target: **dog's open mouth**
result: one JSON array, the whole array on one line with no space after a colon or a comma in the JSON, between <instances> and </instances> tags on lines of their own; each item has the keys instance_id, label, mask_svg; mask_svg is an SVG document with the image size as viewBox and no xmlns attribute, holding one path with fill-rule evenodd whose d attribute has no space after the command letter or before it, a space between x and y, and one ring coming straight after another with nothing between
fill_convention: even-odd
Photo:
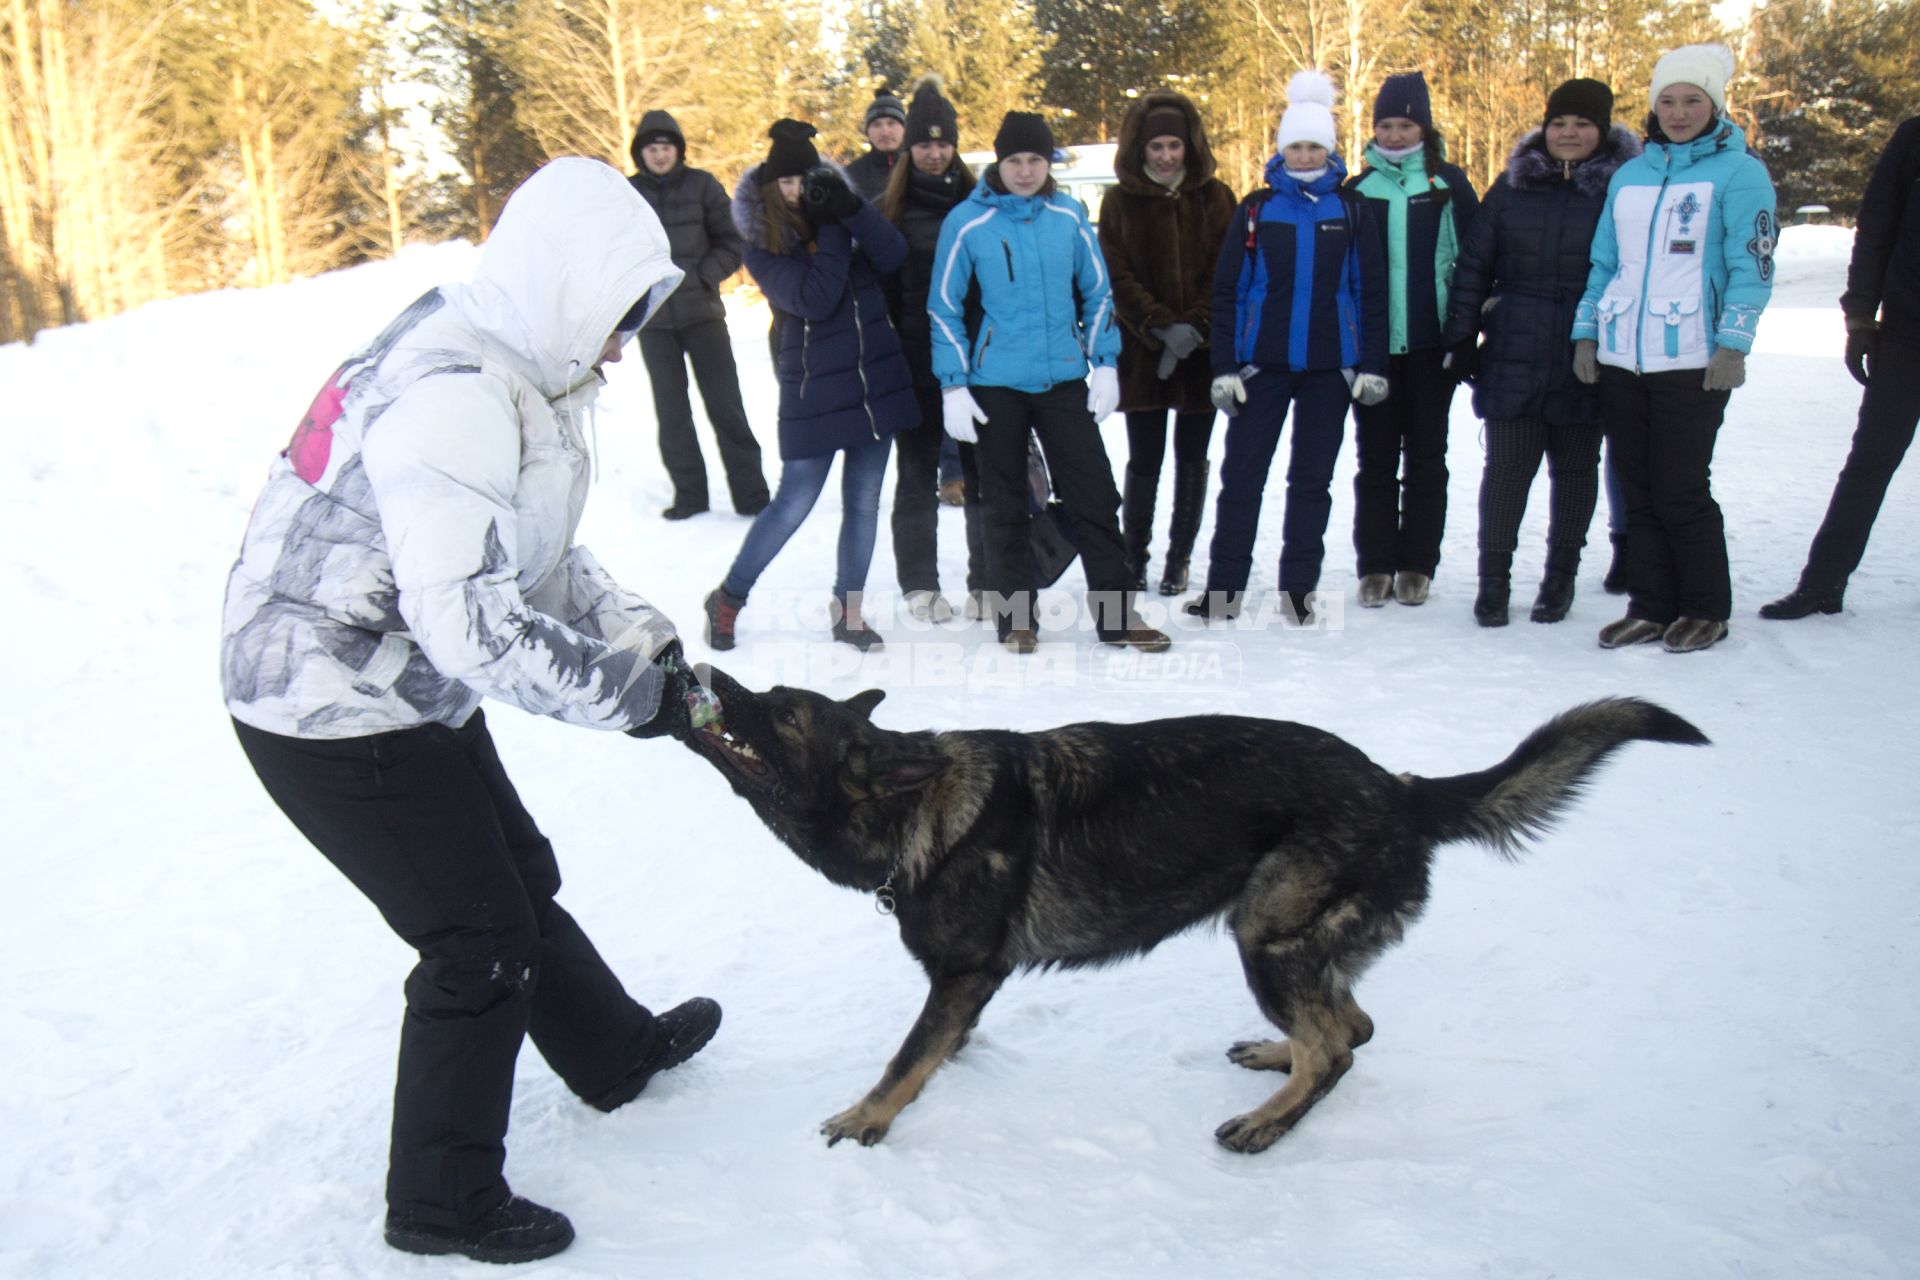
<instances>
[{"instance_id":1,"label":"dog's open mouth","mask_svg":"<svg viewBox=\"0 0 1920 1280\"><path fill-rule=\"evenodd\" d=\"M744 778L756 782L765 781L770 768L749 743L737 737L717 717L697 725L689 740L690 745Z\"/></svg>"}]
</instances>

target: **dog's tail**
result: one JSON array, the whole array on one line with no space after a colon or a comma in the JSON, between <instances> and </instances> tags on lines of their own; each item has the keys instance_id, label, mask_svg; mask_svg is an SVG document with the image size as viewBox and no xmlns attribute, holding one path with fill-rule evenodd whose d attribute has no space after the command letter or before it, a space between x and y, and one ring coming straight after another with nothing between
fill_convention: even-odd
<instances>
[{"instance_id":1,"label":"dog's tail","mask_svg":"<svg viewBox=\"0 0 1920 1280\"><path fill-rule=\"evenodd\" d=\"M1617 697L1592 702L1564 712L1531 733L1504 762L1481 772L1441 778L1409 777L1416 807L1438 843L1468 839L1484 843L1509 860L1516 858L1524 840L1544 834L1583 791L1600 764L1621 745L1637 740L1704 746L1710 740L1693 724L1660 706L1637 698Z\"/></svg>"}]
</instances>

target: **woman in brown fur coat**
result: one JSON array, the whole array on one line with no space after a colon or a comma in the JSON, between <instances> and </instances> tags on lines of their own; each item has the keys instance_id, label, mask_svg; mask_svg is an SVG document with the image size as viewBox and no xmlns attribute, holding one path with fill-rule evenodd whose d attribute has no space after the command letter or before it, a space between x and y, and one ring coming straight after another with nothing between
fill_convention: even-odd
<instances>
[{"instance_id":1,"label":"woman in brown fur coat","mask_svg":"<svg viewBox=\"0 0 1920 1280\"><path fill-rule=\"evenodd\" d=\"M1168 549L1159 589L1163 596L1186 590L1189 559L1207 497L1207 453L1215 412L1209 396L1211 369L1207 348L1214 266L1236 202L1232 191L1214 175L1216 166L1200 116L1189 98L1165 89L1141 95L1123 119L1115 159L1116 186L1108 190L1101 205L1098 237L1112 277L1112 294L1123 333L1118 375L1130 444L1123 487L1122 525L1134 588L1144 590L1154 510L1166 444L1168 411L1174 412L1174 497Z\"/></svg>"}]
</instances>

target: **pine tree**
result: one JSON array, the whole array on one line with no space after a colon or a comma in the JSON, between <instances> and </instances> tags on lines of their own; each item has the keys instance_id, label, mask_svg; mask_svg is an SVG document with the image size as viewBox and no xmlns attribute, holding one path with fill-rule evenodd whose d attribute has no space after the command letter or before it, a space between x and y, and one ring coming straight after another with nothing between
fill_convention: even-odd
<instances>
[{"instance_id":1,"label":"pine tree","mask_svg":"<svg viewBox=\"0 0 1920 1280\"><path fill-rule=\"evenodd\" d=\"M1803 204L1824 204L1845 219L1854 216L1874 162L1894 127L1920 102L1920 14L1911 3L1887 4L1864 0L1779 0L1756 13L1747 50L1757 91L1752 95L1752 111L1761 152L1773 178L1783 221Z\"/></svg>"},{"instance_id":2,"label":"pine tree","mask_svg":"<svg viewBox=\"0 0 1920 1280\"><path fill-rule=\"evenodd\" d=\"M1218 6L1193 2L1167 3L1162 0L1036 0L1035 17L1043 36L1051 41L1045 65L1043 99L1049 111L1064 121L1063 132L1079 143L1113 139L1132 99L1144 91L1165 86L1194 91L1219 62L1227 44Z\"/></svg>"},{"instance_id":3,"label":"pine tree","mask_svg":"<svg viewBox=\"0 0 1920 1280\"><path fill-rule=\"evenodd\" d=\"M941 75L956 112L963 147L988 147L1006 111L1039 108L1049 41L1039 29L1031 0L921 0L908 47L916 69Z\"/></svg>"},{"instance_id":4,"label":"pine tree","mask_svg":"<svg viewBox=\"0 0 1920 1280\"><path fill-rule=\"evenodd\" d=\"M421 9L427 22L412 46L415 65L439 94L430 112L461 172L460 181L442 180L422 196L424 221L450 235L484 239L508 196L544 160L541 150L519 119L515 103L522 89L516 74L502 55L519 0L427 0Z\"/></svg>"}]
</instances>

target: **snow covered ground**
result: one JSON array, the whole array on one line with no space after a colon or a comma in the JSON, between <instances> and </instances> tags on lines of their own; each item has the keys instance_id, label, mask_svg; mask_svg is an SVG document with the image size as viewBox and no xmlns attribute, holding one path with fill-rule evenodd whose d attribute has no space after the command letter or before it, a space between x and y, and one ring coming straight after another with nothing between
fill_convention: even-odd
<instances>
[{"instance_id":1,"label":"snow covered ground","mask_svg":"<svg viewBox=\"0 0 1920 1280\"><path fill-rule=\"evenodd\" d=\"M1516 565L1517 623L1491 632L1471 622L1479 425L1457 400L1446 560L1425 608L1337 609L1323 630L1182 625L1165 662L1119 660L1069 632L1077 569L1039 654L1008 660L976 625L914 630L893 616L893 563L884 530L870 586L891 643L863 660L824 639L838 485L756 590L728 669L743 681L889 690L876 718L890 727L1040 726L1218 710L1300 719L1342 733L1388 767L1433 774L1485 767L1548 715L1595 695L1638 693L1696 720L1715 746L1628 748L1566 825L1515 867L1465 845L1442 851L1429 913L1358 989L1380 1029L1336 1092L1268 1154L1231 1155L1210 1134L1276 1085L1227 1062L1229 1042L1266 1033L1226 937L1204 929L1112 970L1017 977L880 1147L826 1146L816 1126L871 1085L923 998L921 977L870 900L822 882L777 844L704 762L675 745L577 731L500 708L490 720L520 790L560 849L568 903L639 997L658 1006L701 992L724 1003L727 1022L710 1049L610 1118L577 1103L529 1049L518 1079L508 1171L516 1190L569 1212L580 1240L534 1272L551 1277L1144 1277L1276 1274L1352 1277L1910 1277L1920 1273L1920 1020L1912 985L1920 957L1920 688L1914 674L1920 607L1920 465L1899 475L1842 617L1763 624L1752 610L1791 586L1848 444L1859 394L1838 360L1846 232L1797 227L1782 240L1779 285L1717 451L1737 597L1731 638L1703 656L1597 649L1594 634L1621 606L1602 592L1604 506L1571 619L1551 628L1524 621L1545 533L1542 477ZM0 1273L10 1277L398 1277L499 1272L395 1255L379 1241L389 1090L407 949L270 805L238 752L219 700L216 654L221 585L268 461L336 362L430 282L465 274L474 251L456 244L276 290L188 297L0 351L10 430L0 587L23 614L7 635L5 1011L0 1027ZM748 524L728 512L671 525L643 368L615 367L598 423L602 473L582 541L690 631ZM761 312L741 311L733 325L755 427L772 449L774 401ZM1342 460L1324 586L1351 601L1349 460ZM1282 468L1276 466L1255 585L1273 587ZM940 515L946 586L962 585L961 513Z\"/></svg>"}]
</instances>

